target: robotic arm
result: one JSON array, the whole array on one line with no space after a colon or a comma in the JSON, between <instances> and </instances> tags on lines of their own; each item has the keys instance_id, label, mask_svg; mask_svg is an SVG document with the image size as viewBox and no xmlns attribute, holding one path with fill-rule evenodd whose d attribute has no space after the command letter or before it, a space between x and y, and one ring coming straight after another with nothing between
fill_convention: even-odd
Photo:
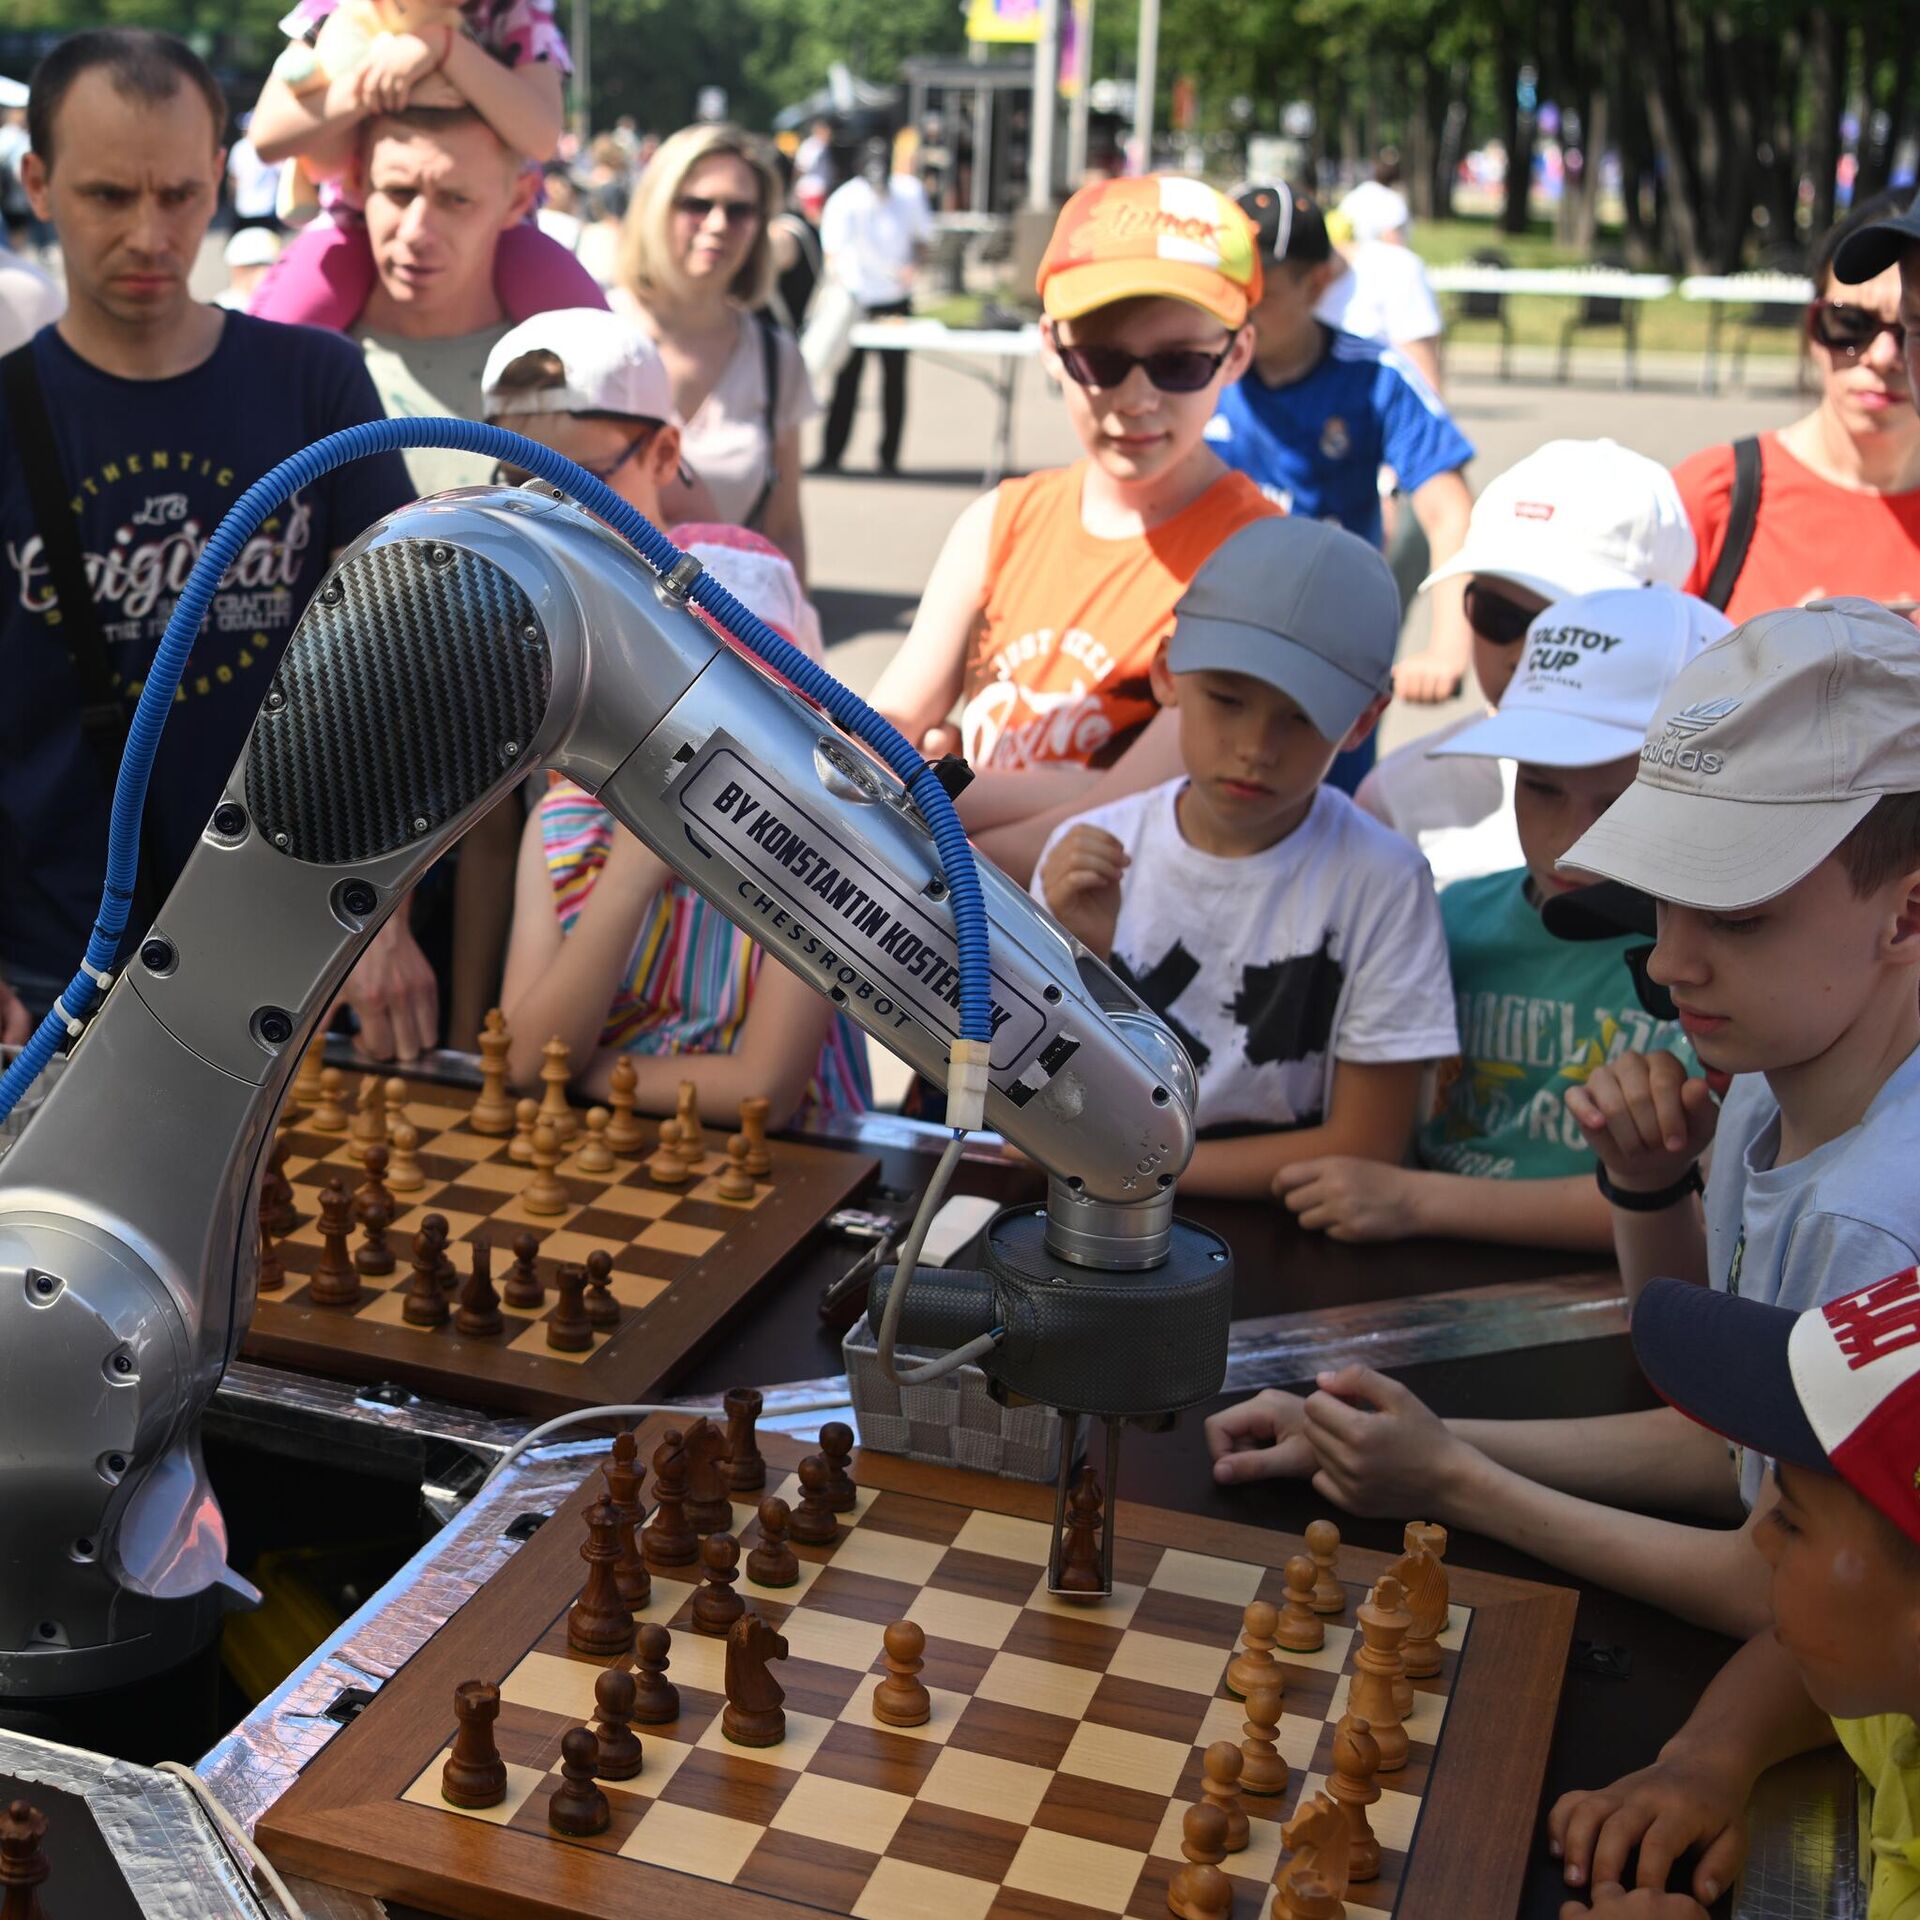
<instances>
[{"instance_id":1,"label":"robotic arm","mask_svg":"<svg viewBox=\"0 0 1920 1920\"><path fill-rule=\"evenodd\" d=\"M404 509L357 542L307 609L197 851L42 1108L0 1167L0 1412L9 1451L0 1526L0 1696L51 1696L118 1685L186 1656L240 1580L226 1565L224 1523L201 1461L197 1421L249 1323L256 1272L255 1199L277 1109L315 1025L367 940L430 864L532 767L555 766L586 788L706 897L920 1072L941 1081L960 1022L956 938L932 839L898 782L685 604L686 579L657 580L629 546L584 512L534 489L455 494ZM1048 1204L1000 1216L983 1273L925 1275L905 1298L902 1338L947 1346L993 1334L985 1367L1005 1391L1110 1418L1171 1412L1216 1392L1224 1365L1232 1267L1220 1242L1172 1218L1172 1185L1192 1152L1192 1068L1159 1019L996 870L980 869L992 933L992 1029L984 1113L1050 1173Z\"/></svg>"}]
</instances>

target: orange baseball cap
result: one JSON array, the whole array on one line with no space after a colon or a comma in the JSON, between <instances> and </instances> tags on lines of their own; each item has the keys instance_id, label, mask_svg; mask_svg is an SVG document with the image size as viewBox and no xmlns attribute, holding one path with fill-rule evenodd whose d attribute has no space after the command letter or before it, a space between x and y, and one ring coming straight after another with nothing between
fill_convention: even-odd
<instances>
[{"instance_id":1,"label":"orange baseball cap","mask_svg":"<svg viewBox=\"0 0 1920 1920\"><path fill-rule=\"evenodd\" d=\"M1252 221L1224 194L1196 178L1152 175L1101 182L1077 191L1062 210L1036 276L1046 315L1068 320L1126 299L1159 296L1187 302L1237 330L1262 294L1262 270Z\"/></svg>"}]
</instances>

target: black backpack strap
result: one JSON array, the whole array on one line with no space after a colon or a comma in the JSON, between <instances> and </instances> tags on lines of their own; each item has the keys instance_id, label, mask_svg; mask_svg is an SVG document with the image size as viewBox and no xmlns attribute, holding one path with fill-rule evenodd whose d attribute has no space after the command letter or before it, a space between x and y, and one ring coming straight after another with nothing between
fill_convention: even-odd
<instances>
[{"instance_id":1,"label":"black backpack strap","mask_svg":"<svg viewBox=\"0 0 1920 1920\"><path fill-rule=\"evenodd\" d=\"M1759 438L1750 435L1733 443L1734 473L1727 527L1718 560L1702 597L1717 609L1724 611L1742 572L1756 528L1762 489L1762 456Z\"/></svg>"},{"instance_id":2,"label":"black backpack strap","mask_svg":"<svg viewBox=\"0 0 1920 1920\"><path fill-rule=\"evenodd\" d=\"M756 311L752 317L758 329L761 343L765 400L764 423L768 449L766 478L743 525L758 532L761 518L780 477L777 463L778 415L779 330L772 318L763 311Z\"/></svg>"}]
</instances>

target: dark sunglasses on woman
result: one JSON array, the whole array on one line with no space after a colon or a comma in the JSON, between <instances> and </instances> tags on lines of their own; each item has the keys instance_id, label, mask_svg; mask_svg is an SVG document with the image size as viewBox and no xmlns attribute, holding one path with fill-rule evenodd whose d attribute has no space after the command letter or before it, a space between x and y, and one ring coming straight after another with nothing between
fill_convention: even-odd
<instances>
[{"instance_id":1,"label":"dark sunglasses on woman","mask_svg":"<svg viewBox=\"0 0 1920 1920\"><path fill-rule=\"evenodd\" d=\"M1230 334L1217 353L1195 348L1169 348L1140 356L1113 346L1064 344L1050 329L1051 344L1070 378L1083 388L1112 390L1124 384L1136 366L1145 369L1149 382L1162 393L1194 393L1208 387L1232 349L1238 333Z\"/></svg>"},{"instance_id":2,"label":"dark sunglasses on woman","mask_svg":"<svg viewBox=\"0 0 1920 1920\"><path fill-rule=\"evenodd\" d=\"M756 202L715 198L683 193L675 202L676 211L703 225L717 208L721 212L729 227L747 225L760 219L761 209Z\"/></svg>"},{"instance_id":3,"label":"dark sunglasses on woman","mask_svg":"<svg viewBox=\"0 0 1920 1920\"><path fill-rule=\"evenodd\" d=\"M1815 301L1809 309L1809 333L1818 344L1850 361L1856 360L1866 353L1882 332L1891 334L1896 352L1903 351L1907 329L1900 320L1885 320L1870 310L1838 301Z\"/></svg>"},{"instance_id":4,"label":"dark sunglasses on woman","mask_svg":"<svg viewBox=\"0 0 1920 1920\"><path fill-rule=\"evenodd\" d=\"M1478 636L1494 645L1509 646L1523 642L1535 612L1470 578L1464 593L1464 610L1469 625Z\"/></svg>"},{"instance_id":5,"label":"dark sunglasses on woman","mask_svg":"<svg viewBox=\"0 0 1920 1920\"><path fill-rule=\"evenodd\" d=\"M583 461L575 463L595 478L610 484L616 474L648 444L659 431L663 423L658 421L638 421L641 430L633 436L611 462L597 466ZM516 487L524 485L536 477L516 464L506 461L496 462L491 483L502 486Z\"/></svg>"}]
</instances>

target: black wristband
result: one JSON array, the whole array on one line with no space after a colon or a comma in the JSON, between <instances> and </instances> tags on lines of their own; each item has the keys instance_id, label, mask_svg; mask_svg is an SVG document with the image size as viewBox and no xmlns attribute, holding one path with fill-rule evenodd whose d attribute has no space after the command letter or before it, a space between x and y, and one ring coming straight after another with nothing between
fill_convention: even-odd
<instances>
[{"instance_id":1,"label":"black wristband","mask_svg":"<svg viewBox=\"0 0 1920 1920\"><path fill-rule=\"evenodd\" d=\"M1611 1205L1632 1213L1652 1213L1664 1211L1690 1195L1704 1193L1704 1182L1697 1159L1678 1180L1663 1189L1646 1191L1619 1188L1609 1179L1605 1165L1596 1160L1595 1177L1600 1193Z\"/></svg>"}]
</instances>

